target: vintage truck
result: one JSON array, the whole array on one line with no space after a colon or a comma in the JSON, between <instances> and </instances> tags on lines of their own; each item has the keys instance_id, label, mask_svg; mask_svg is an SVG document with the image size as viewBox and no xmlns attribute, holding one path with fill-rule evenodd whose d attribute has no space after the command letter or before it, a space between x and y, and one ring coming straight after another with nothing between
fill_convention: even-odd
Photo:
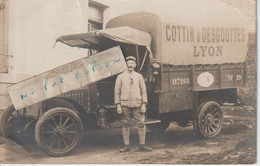
<instances>
[{"instance_id":1,"label":"vintage truck","mask_svg":"<svg viewBox=\"0 0 260 166\"><path fill-rule=\"evenodd\" d=\"M237 103L237 87L245 85L246 75L245 59L246 61L248 35L247 30L247 25L242 21L239 12L225 5L218 4L218 7L205 4L207 11L197 5L183 11L177 7L172 7L172 12L166 9L162 13L138 12L130 13L114 18L107 23L105 29L85 33L68 35L59 37L57 41L72 47L86 48L93 52L97 50L97 54L75 61L34 77L11 86L8 89L13 103L1 117L1 131L3 136L18 142L30 141L34 136L37 143L44 151L53 156L62 156L71 153L79 144L84 130L97 129L102 129L120 126L120 117L116 112L116 108L114 104L114 86L117 75L127 69L124 59L125 56L134 55L138 61L136 71L142 74L145 79L148 94L147 117L147 128L153 132L162 132L173 122L181 127L185 127L193 124L195 133L200 137L209 138L214 137L220 133L223 125L223 114L221 109L222 103ZM183 16L184 11L189 12Z\"/></svg>"}]
</instances>

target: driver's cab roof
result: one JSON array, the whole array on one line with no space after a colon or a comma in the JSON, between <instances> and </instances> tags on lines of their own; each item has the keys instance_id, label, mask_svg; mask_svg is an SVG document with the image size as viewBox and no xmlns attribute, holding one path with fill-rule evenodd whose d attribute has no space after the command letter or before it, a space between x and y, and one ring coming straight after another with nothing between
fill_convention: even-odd
<instances>
[{"instance_id":1,"label":"driver's cab roof","mask_svg":"<svg viewBox=\"0 0 260 166\"><path fill-rule=\"evenodd\" d=\"M108 29L91 31L91 32L75 34L62 36L56 39L56 42L61 42L72 47L85 48L98 50L102 50L110 48L119 44L120 43L135 45L140 46L144 46L148 48L150 48L151 43L152 39L151 35L149 33L125 26L121 26L123 27L110 28Z\"/></svg>"}]
</instances>

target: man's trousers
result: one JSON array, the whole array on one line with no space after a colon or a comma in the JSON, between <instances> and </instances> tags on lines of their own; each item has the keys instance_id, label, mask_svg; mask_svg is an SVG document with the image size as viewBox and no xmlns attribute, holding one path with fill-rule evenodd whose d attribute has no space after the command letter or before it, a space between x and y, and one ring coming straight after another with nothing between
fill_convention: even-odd
<instances>
[{"instance_id":1,"label":"man's trousers","mask_svg":"<svg viewBox=\"0 0 260 166\"><path fill-rule=\"evenodd\" d=\"M129 145L130 127L132 126L136 126L138 127L139 143L140 145L144 145L145 143L145 136L146 132L145 121L145 115L143 114L141 114L141 108L139 107L133 107L135 108L127 107L123 106L122 109L122 132L124 143L125 145ZM131 117L135 118L133 122L131 121ZM134 121L134 124L133 123Z\"/></svg>"}]
</instances>

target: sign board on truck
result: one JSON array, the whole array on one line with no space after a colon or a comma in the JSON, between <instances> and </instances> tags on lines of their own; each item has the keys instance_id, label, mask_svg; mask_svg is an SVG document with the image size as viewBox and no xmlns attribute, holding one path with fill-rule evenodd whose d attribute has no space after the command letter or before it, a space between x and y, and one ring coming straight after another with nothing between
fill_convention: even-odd
<instances>
[{"instance_id":1,"label":"sign board on truck","mask_svg":"<svg viewBox=\"0 0 260 166\"><path fill-rule=\"evenodd\" d=\"M41 74L8 87L8 90L12 101L16 109L20 109L45 100L59 95L63 93L83 87L89 84L100 80L120 73L128 69L127 68L121 48L117 46L92 56L83 58L61 66L47 72Z\"/></svg>"}]
</instances>

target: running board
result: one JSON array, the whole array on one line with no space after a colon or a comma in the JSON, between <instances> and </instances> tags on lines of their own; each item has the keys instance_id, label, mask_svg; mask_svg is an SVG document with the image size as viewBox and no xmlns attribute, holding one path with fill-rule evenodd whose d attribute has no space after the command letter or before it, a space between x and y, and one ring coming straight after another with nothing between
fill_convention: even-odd
<instances>
[{"instance_id":1,"label":"running board","mask_svg":"<svg viewBox=\"0 0 260 166\"><path fill-rule=\"evenodd\" d=\"M162 120L154 119L146 119L145 122L145 124L149 124L160 123L161 121Z\"/></svg>"}]
</instances>

